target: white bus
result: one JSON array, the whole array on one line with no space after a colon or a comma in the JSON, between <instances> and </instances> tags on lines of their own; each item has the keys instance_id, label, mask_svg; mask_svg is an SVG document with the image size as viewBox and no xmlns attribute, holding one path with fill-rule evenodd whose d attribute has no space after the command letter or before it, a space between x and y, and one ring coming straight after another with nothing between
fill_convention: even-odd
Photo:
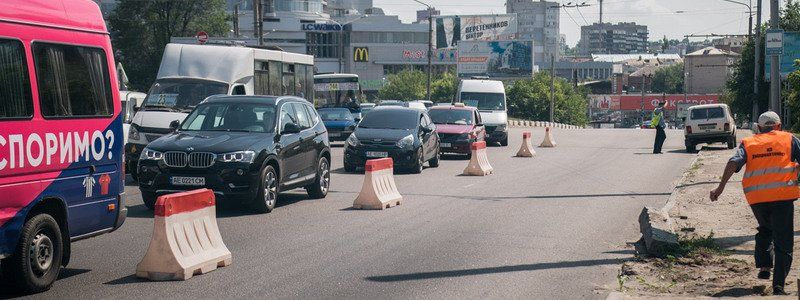
<instances>
[{"instance_id":1,"label":"white bus","mask_svg":"<svg viewBox=\"0 0 800 300\"><path fill-rule=\"evenodd\" d=\"M343 74L338 73L334 74L320 74L314 76L315 105L320 108L325 107L341 107L348 108L357 120L361 118L361 113L359 105L362 101L362 93L360 88L358 75L354 74Z\"/></svg>"}]
</instances>

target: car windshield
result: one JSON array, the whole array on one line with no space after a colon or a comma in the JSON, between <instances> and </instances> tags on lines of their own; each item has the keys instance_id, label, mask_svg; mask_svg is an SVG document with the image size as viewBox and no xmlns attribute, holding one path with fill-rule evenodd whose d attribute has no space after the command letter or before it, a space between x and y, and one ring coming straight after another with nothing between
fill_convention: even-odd
<instances>
[{"instance_id":1,"label":"car windshield","mask_svg":"<svg viewBox=\"0 0 800 300\"><path fill-rule=\"evenodd\" d=\"M405 104L403 101L391 100L386 100L381 102L380 102L379 106L405 106Z\"/></svg>"},{"instance_id":2,"label":"car windshield","mask_svg":"<svg viewBox=\"0 0 800 300\"><path fill-rule=\"evenodd\" d=\"M354 121L353 115L351 113L348 109L319 109L318 111L323 121Z\"/></svg>"},{"instance_id":3,"label":"car windshield","mask_svg":"<svg viewBox=\"0 0 800 300\"><path fill-rule=\"evenodd\" d=\"M188 131L219 131L242 132L252 132L265 133L274 131L276 114L274 105L246 103L213 103L198 106L186 119L181 126L181 130Z\"/></svg>"},{"instance_id":4,"label":"car windshield","mask_svg":"<svg viewBox=\"0 0 800 300\"><path fill-rule=\"evenodd\" d=\"M699 108L691 110L691 120L708 119L716 119L724 117L724 111L722 107L714 107L710 108Z\"/></svg>"},{"instance_id":5,"label":"car windshield","mask_svg":"<svg viewBox=\"0 0 800 300\"><path fill-rule=\"evenodd\" d=\"M470 92L461 92L461 100L465 105L470 106L476 107L480 110L505 110L505 98L504 94L500 93L492 93Z\"/></svg>"},{"instance_id":6,"label":"car windshield","mask_svg":"<svg viewBox=\"0 0 800 300\"><path fill-rule=\"evenodd\" d=\"M154 110L183 111L189 111L210 95L227 94L228 84L199 80L158 80L151 88L143 105L145 109Z\"/></svg>"},{"instance_id":7,"label":"car windshield","mask_svg":"<svg viewBox=\"0 0 800 300\"><path fill-rule=\"evenodd\" d=\"M473 111L469 110L461 109L433 109L429 111L429 115L435 124L444 124L467 125L473 125Z\"/></svg>"},{"instance_id":8,"label":"car windshield","mask_svg":"<svg viewBox=\"0 0 800 300\"><path fill-rule=\"evenodd\" d=\"M400 129L411 130L417 128L419 125L419 112L412 110L397 110L399 109L385 110L378 109L373 110L362 119L358 126L359 128L380 129Z\"/></svg>"}]
</instances>

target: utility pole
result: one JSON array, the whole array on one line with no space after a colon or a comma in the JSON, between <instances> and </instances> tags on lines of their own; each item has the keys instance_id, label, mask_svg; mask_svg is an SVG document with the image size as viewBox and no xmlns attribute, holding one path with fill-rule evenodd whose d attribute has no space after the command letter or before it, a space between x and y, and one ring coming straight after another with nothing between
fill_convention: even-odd
<instances>
[{"instance_id":1,"label":"utility pole","mask_svg":"<svg viewBox=\"0 0 800 300\"><path fill-rule=\"evenodd\" d=\"M263 23L262 21L263 19L261 1L259 0L253 0L254 23L253 31L254 29L254 35L257 39L257 46L263 46Z\"/></svg>"},{"instance_id":2,"label":"utility pole","mask_svg":"<svg viewBox=\"0 0 800 300\"><path fill-rule=\"evenodd\" d=\"M432 67L432 59L433 41L432 37L433 33L433 12L434 10L432 6L423 2L419 0L412 0L427 7L428 13L429 14L428 19L429 26L428 31L428 43L427 60L428 58L427 67L428 74L427 79L427 100L431 101L431 89Z\"/></svg>"},{"instance_id":3,"label":"utility pole","mask_svg":"<svg viewBox=\"0 0 800 300\"><path fill-rule=\"evenodd\" d=\"M780 76L779 55L771 55L771 68L770 72L771 76L770 103L769 109L781 115L782 115L781 105L780 90L781 78ZM779 18L779 0L771 0L771 4L770 8L771 12L771 28L776 29L780 29Z\"/></svg>"},{"instance_id":4,"label":"utility pole","mask_svg":"<svg viewBox=\"0 0 800 300\"><path fill-rule=\"evenodd\" d=\"M642 74L641 91L640 110L640 124L644 124L644 117L645 89L646 75Z\"/></svg>"},{"instance_id":5,"label":"utility pole","mask_svg":"<svg viewBox=\"0 0 800 300\"><path fill-rule=\"evenodd\" d=\"M232 19L233 23L233 32L234 38L239 38L240 34L239 21L239 7L240 3L237 3L234 7L234 14Z\"/></svg>"},{"instance_id":6,"label":"utility pole","mask_svg":"<svg viewBox=\"0 0 800 300\"><path fill-rule=\"evenodd\" d=\"M603 0L598 0L599 4L599 23L602 24L603 22Z\"/></svg>"},{"instance_id":7,"label":"utility pole","mask_svg":"<svg viewBox=\"0 0 800 300\"><path fill-rule=\"evenodd\" d=\"M554 121L554 111L555 93L554 80L555 76L554 59L554 54L551 53L550 57L551 63L551 69L550 73L551 77L550 90L550 113L549 120L552 124Z\"/></svg>"},{"instance_id":8,"label":"utility pole","mask_svg":"<svg viewBox=\"0 0 800 300\"><path fill-rule=\"evenodd\" d=\"M751 123L756 123L760 113L758 99L760 78L761 54L761 30L762 0L757 0L757 7L756 18L757 20L755 28L754 50L755 54L754 63L754 82L753 87L752 110Z\"/></svg>"}]
</instances>

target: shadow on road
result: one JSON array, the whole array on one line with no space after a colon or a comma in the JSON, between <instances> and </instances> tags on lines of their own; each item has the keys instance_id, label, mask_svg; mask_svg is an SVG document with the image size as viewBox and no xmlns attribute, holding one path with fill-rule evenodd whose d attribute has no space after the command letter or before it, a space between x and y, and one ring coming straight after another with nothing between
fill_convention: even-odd
<instances>
[{"instance_id":1,"label":"shadow on road","mask_svg":"<svg viewBox=\"0 0 800 300\"><path fill-rule=\"evenodd\" d=\"M217 199L217 204L216 208L217 218L224 218L257 215L258 213L253 212L248 204L238 200L226 201L223 199ZM304 200L313 201L307 194L301 190L295 192L280 193L275 209L294 204ZM153 211L149 210L144 204L138 204L140 205L128 206L128 218L153 218Z\"/></svg>"},{"instance_id":2,"label":"shadow on road","mask_svg":"<svg viewBox=\"0 0 800 300\"><path fill-rule=\"evenodd\" d=\"M119 285L126 284L141 283L152 282L150 281L140 279L133 274L124 277L109 281L104 283L104 285Z\"/></svg>"},{"instance_id":3,"label":"shadow on road","mask_svg":"<svg viewBox=\"0 0 800 300\"><path fill-rule=\"evenodd\" d=\"M752 288L746 288L736 287L738 288L733 288L721 291L712 295L712 297L740 297L760 295L760 292Z\"/></svg>"},{"instance_id":4,"label":"shadow on road","mask_svg":"<svg viewBox=\"0 0 800 300\"><path fill-rule=\"evenodd\" d=\"M365 280L376 282L394 282L458 277L493 274L503 273L533 271L542 270L567 268L586 267L602 265L618 265L630 259L616 258L614 259L604 259L573 261L563 261L559 262L513 265L494 267L467 269L445 271L425 272L402 274L365 277Z\"/></svg>"},{"instance_id":5,"label":"shadow on road","mask_svg":"<svg viewBox=\"0 0 800 300\"><path fill-rule=\"evenodd\" d=\"M736 236L728 237L714 238L715 242L724 248L729 248L741 245L748 242L753 241L755 237L754 235L745 235L741 236ZM800 231L795 231L793 236L800 236ZM748 251L747 254L752 254L752 251ZM736 250L729 250L732 251L738 251Z\"/></svg>"},{"instance_id":6,"label":"shadow on road","mask_svg":"<svg viewBox=\"0 0 800 300\"><path fill-rule=\"evenodd\" d=\"M0 277L0 299L3 299L27 296L25 294L14 292L10 282L6 281L4 278ZM66 268L62 268L59 273L57 280L61 280L69 278L75 276L90 272L92 270L86 269Z\"/></svg>"},{"instance_id":7,"label":"shadow on road","mask_svg":"<svg viewBox=\"0 0 800 300\"><path fill-rule=\"evenodd\" d=\"M437 197L452 198L472 200L493 200L497 201L501 200L520 199L556 199L579 198L592 198L615 197L625 197L648 196L667 196L671 195L671 192L662 192L658 193L620 193L598 194L585 194L563 195L542 195L520 196L497 196L473 197L462 195L446 195L426 194L404 193L404 195L415 196L422 196Z\"/></svg>"}]
</instances>

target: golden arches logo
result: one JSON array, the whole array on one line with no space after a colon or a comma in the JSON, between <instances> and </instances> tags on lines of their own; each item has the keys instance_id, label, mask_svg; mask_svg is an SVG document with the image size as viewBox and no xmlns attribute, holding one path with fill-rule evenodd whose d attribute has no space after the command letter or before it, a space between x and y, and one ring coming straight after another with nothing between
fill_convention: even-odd
<instances>
[{"instance_id":1,"label":"golden arches logo","mask_svg":"<svg viewBox=\"0 0 800 300\"><path fill-rule=\"evenodd\" d=\"M353 61L356 62L368 62L369 60L369 52L368 47L354 47L354 54Z\"/></svg>"}]
</instances>

